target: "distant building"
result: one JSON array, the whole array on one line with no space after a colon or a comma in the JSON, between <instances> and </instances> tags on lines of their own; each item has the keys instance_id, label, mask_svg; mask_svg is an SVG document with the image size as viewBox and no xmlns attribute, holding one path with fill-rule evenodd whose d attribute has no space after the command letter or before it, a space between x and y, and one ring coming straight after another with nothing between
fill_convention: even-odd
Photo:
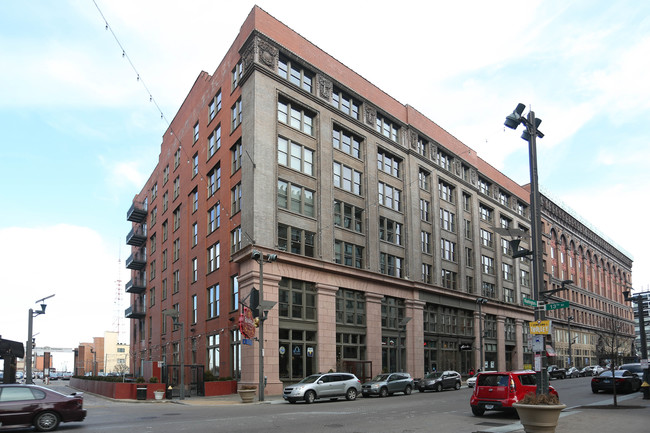
<instances>
[{"instance_id":1,"label":"distant building","mask_svg":"<svg viewBox=\"0 0 650 433\"><path fill-rule=\"evenodd\" d=\"M75 359L74 361L75 369L74 375L106 375L110 373L129 373L129 359L130 355L129 346L130 345L118 342L119 333L111 331L106 331L103 337L93 337L93 343L81 343L75 352Z\"/></svg>"},{"instance_id":2,"label":"distant building","mask_svg":"<svg viewBox=\"0 0 650 433\"><path fill-rule=\"evenodd\" d=\"M131 368L139 375L148 361L159 361L166 366L179 365L182 338L186 365L256 385L258 378L258 342L241 334L240 316L253 288L260 289L260 264L251 258L254 250L278 259L263 266L263 299L275 303L264 322L264 375L268 377L267 393L279 394L285 381L294 382L315 371L348 370L364 377L399 366L419 378L428 370L517 369L532 365L533 356L528 347L528 322L534 318L534 309L523 302L533 296L530 260L513 258L509 237L499 235L496 228L530 229L529 191L494 168L463 143L409 105L402 104L259 8L255 6L214 74L200 73L162 140L159 162L126 214L133 227L126 239L133 252L126 262L132 278L125 287L132 300L124 315L130 319ZM631 281L632 260L548 198L543 199L546 288L557 287L565 277L577 282L564 296L570 298L581 365L595 360L595 336L606 314L615 314L623 320L623 333L633 336L632 310L620 294ZM162 313L165 309L178 311L185 335ZM557 312L556 345L562 343L563 312ZM485 366L479 360L481 325L484 330ZM359 49L376 49L390 62L395 56L370 43ZM479 317L477 298L488 299Z\"/></svg>"}]
</instances>

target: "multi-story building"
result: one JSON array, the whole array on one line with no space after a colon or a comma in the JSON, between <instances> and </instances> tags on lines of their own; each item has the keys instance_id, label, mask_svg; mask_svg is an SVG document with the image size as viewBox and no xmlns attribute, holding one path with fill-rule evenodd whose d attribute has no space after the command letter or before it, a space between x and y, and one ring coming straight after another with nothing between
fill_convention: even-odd
<instances>
[{"instance_id":1,"label":"multi-story building","mask_svg":"<svg viewBox=\"0 0 650 433\"><path fill-rule=\"evenodd\" d=\"M163 138L158 164L126 215L134 225L126 240L134 248L126 266L134 272L125 290L133 295L125 316L131 319L132 366L137 375L147 360L179 365L182 338L185 363L203 366L216 375L236 377L244 383L258 383L258 342L244 341L238 323L252 288L259 288L261 266L252 257L253 250L278 256L263 266L263 300L276 303L264 323L264 374L267 378L267 393L281 393L282 382L298 380L311 372L346 369L364 376L400 367L418 377L433 369L453 369L463 372L480 367L479 341L483 340L485 368L504 370L533 365L527 337L527 322L533 319L533 308L523 305L524 298L533 298L530 260L513 258L509 237L500 235L495 228L530 229L529 191L492 167L467 146L412 107L399 102L256 6L244 23L237 38L214 73L201 72ZM588 254L599 263L588 268L600 282L572 290L572 301L586 305L571 311L586 315L585 330L598 327L586 312L606 304L631 321L631 309L621 301L621 284L631 281L631 261L597 239L551 214L545 224L547 269L556 244L571 239L571 255ZM178 327L162 311L178 310ZM548 285L556 284L560 278L549 270ZM605 263L617 277L602 269ZM477 297L489 300L477 305Z\"/></svg>"}]
</instances>

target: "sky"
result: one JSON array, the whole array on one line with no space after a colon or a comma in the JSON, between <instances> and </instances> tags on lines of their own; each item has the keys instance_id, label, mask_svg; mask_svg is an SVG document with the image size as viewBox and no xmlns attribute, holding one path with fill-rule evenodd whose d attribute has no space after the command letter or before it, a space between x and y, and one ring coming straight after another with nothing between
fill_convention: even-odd
<instances>
[{"instance_id":1,"label":"sky","mask_svg":"<svg viewBox=\"0 0 650 433\"><path fill-rule=\"evenodd\" d=\"M129 301L122 288L130 277L123 260L131 253L124 240L130 228L125 213L157 163L166 119L172 119L201 70L213 74L255 4L404 104L411 105L476 151L482 158L521 185L530 181L527 143L502 123L520 101L539 116L545 137L537 142L539 180L542 190L634 259L632 281L636 290L650 290L650 235L643 225L649 212L650 108L650 2L631 1L413 1L332 1L301 5L279 0L198 1L142 0L4 0L0 2L0 129L4 134L0 141L0 306L0 336L23 342L27 339L28 310L41 308L34 302L48 296L46 314L33 318L36 346L71 348L109 331L119 331L127 342L129 321L123 317Z\"/></svg>"}]
</instances>

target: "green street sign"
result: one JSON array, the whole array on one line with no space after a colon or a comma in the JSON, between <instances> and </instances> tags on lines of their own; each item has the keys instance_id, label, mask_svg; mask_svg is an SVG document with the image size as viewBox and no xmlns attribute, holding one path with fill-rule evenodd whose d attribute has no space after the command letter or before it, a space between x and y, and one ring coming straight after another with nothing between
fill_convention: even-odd
<instances>
[{"instance_id":1,"label":"green street sign","mask_svg":"<svg viewBox=\"0 0 650 433\"><path fill-rule=\"evenodd\" d=\"M569 306L569 301L563 301L565 302L560 302L546 305L545 308L546 311L550 311L559 309L564 308L568 308Z\"/></svg>"},{"instance_id":2,"label":"green street sign","mask_svg":"<svg viewBox=\"0 0 650 433\"><path fill-rule=\"evenodd\" d=\"M537 303L535 300L525 297L523 297L523 305L532 307L536 307Z\"/></svg>"}]
</instances>

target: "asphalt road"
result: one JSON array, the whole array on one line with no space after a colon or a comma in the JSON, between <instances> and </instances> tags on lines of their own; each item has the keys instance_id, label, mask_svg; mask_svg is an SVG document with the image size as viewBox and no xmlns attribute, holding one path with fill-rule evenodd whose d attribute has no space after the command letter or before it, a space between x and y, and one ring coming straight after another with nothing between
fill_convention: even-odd
<instances>
[{"instance_id":1,"label":"asphalt road","mask_svg":"<svg viewBox=\"0 0 650 433\"><path fill-rule=\"evenodd\" d=\"M472 416L469 406L471 389L465 387L458 391L448 390L440 393L432 392L422 393L414 392L411 396L396 395L385 398L360 398L355 401L319 401L311 405L304 404L289 404L279 400L270 400L270 404L239 404L202 406L171 403L118 402L85 393L85 407L88 411L88 417L83 423L61 424L60 432L132 432L136 433L217 432L240 433L263 432L355 433L376 432L503 432L514 431L521 427L516 416L508 414L487 412L483 417ZM589 384L590 378L552 380L552 385L558 390L562 402L569 407L598 403L609 404L612 400L612 394L592 394ZM66 387L67 382L53 382L51 387L66 392L72 392Z\"/></svg>"}]
</instances>

